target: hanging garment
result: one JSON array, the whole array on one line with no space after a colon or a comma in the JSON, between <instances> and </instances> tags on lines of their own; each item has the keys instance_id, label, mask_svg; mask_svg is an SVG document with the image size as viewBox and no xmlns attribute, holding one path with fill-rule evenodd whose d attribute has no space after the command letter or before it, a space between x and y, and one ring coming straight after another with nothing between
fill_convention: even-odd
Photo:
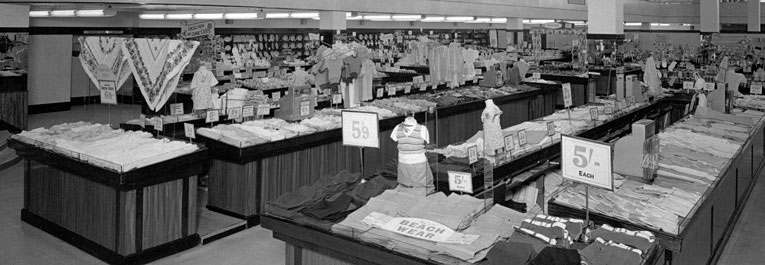
<instances>
[{"instance_id":1,"label":"hanging garment","mask_svg":"<svg viewBox=\"0 0 765 265\"><path fill-rule=\"evenodd\" d=\"M128 56L128 60L135 78L143 96L151 110L157 111L163 106L175 90L183 69L188 65L199 43L195 41L187 41L163 39L154 39L137 38L124 40L123 52Z\"/></svg>"},{"instance_id":2,"label":"hanging garment","mask_svg":"<svg viewBox=\"0 0 765 265\"><path fill-rule=\"evenodd\" d=\"M373 81L374 77L377 73L375 64L371 60L367 60L362 63L361 73L358 79L360 84L361 94L361 101L367 101L372 100L374 96Z\"/></svg>"},{"instance_id":3,"label":"hanging garment","mask_svg":"<svg viewBox=\"0 0 765 265\"><path fill-rule=\"evenodd\" d=\"M331 84L339 83L340 81L343 64L343 59L338 57L339 58L325 58L324 61L322 70L327 72L328 78L328 82Z\"/></svg>"},{"instance_id":4,"label":"hanging garment","mask_svg":"<svg viewBox=\"0 0 765 265\"><path fill-rule=\"evenodd\" d=\"M475 50L471 49L466 49L462 51L464 62L464 72L463 77L464 75L466 79L473 79L475 75L475 66L474 62L479 58L479 52Z\"/></svg>"},{"instance_id":5,"label":"hanging garment","mask_svg":"<svg viewBox=\"0 0 765 265\"><path fill-rule=\"evenodd\" d=\"M647 84L649 88L650 94L658 94L662 93L661 87L660 74L656 67L656 63L653 56L647 58L645 66L643 80Z\"/></svg>"},{"instance_id":6,"label":"hanging garment","mask_svg":"<svg viewBox=\"0 0 765 265\"><path fill-rule=\"evenodd\" d=\"M398 142L399 157L398 170L398 182L403 188L401 191L414 193L418 195L423 196L434 192L435 188L433 180L433 176L425 154L425 146L429 141L429 134L426 127L418 124L416 120L412 117L408 117L403 123L396 126L393 130L391 137L394 141Z\"/></svg>"},{"instance_id":7,"label":"hanging garment","mask_svg":"<svg viewBox=\"0 0 765 265\"><path fill-rule=\"evenodd\" d=\"M131 70L128 66L127 56L123 52L123 48L124 38L100 37L78 37L81 47L81 51L79 57L84 70L94 84L98 87L99 83L97 75L99 65L104 65L108 67L117 79L116 89L119 89L130 76Z\"/></svg>"},{"instance_id":8,"label":"hanging garment","mask_svg":"<svg viewBox=\"0 0 765 265\"><path fill-rule=\"evenodd\" d=\"M196 110L202 110L209 109L213 108L212 97L212 93L211 88L219 83L218 82L213 73L205 67L201 67L193 76L191 86L192 91L193 109Z\"/></svg>"}]
</instances>

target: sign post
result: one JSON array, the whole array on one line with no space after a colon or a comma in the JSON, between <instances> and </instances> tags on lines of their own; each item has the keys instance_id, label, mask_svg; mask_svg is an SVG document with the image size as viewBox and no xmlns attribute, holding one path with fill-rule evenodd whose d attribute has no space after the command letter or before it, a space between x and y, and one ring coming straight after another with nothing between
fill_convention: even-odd
<instances>
[{"instance_id":1,"label":"sign post","mask_svg":"<svg viewBox=\"0 0 765 265\"><path fill-rule=\"evenodd\" d=\"M344 146L355 146L359 147L360 153L361 172L364 173L364 165L363 148L366 147L379 148L379 125L378 114L373 112L366 112L343 110L341 113L342 123L342 137Z\"/></svg>"}]
</instances>

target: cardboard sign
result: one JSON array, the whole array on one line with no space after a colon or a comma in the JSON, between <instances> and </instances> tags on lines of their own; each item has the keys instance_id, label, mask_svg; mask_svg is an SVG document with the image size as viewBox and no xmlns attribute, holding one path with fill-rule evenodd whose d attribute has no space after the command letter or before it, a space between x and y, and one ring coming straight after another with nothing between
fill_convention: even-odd
<instances>
[{"instance_id":1,"label":"cardboard sign","mask_svg":"<svg viewBox=\"0 0 765 265\"><path fill-rule=\"evenodd\" d=\"M514 148L515 143L514 142L514 138L512 134L505 136L504 139L505 150L508 151L512 151Z\"/></svg>"},{"instance_id":2,"label":"cardboard sign","mask_svg":"<svg viewBox=\"0 0 765 265\"><path fill-rule=\"evenodd\" d=\"M244 117L245 118L254 116L254 106L252 105L246 105L242 107L242 117Z\"/></svg>"},{"instance_id":3,"label":"cardboard sign","mask_svg":"<svg viewBox=\"0 0 765 265\"><path fill-rule=\"evenodd\" d=\"M405 85L404 89L404 93L406 94L410 94L412 86L410 85Z\"/></svg>"},{"instance_id":4,"label":"cardboard sign","mask_svg":"<svg viewBox=\"0 0 765 265\"><path fill-rule=\"evenodd\" d=\"M232 107L227 109L228 118L229 120L234 119L238 119L242 118L242 108L241 106L239 107Z\"/></svg>"},{"instance_id":5,"label":"cardboard sign","mask_svg":"<svg viewBox=\"0 0 765 265\"><path fill-rule=\"evenodd\" d=\"M397 87L395 86L389 86L388 89L388 95L391 96L395 96L396 94Z\"/></svg>"},{"instance_id":6,"label":"cardboard sign","mask_svg":"<svg viewBox=\"0 0 765 265\"><path fill-rule=\"evenodd\" d=\"M200 37L207 36L211 38L215 36L215 21L205 21L197 23L191 24L186 23L186 21L181 21L181 30L180 37L186 39L195 38Z\"/></svg>"},{"instance_id":7,"label":"cardboard sign","mask_svg":"<svg viewBox=\"0 0 765 265\"><path fill-rule=\"evenodd\" d=\"M422 76L416 76L414 77L413 78L413 83L416 84L414 85L419 84L424 82L424 77Z\"/></svg>"},{"instance_id":8,"label":"cardboard sign","mask_svg":"<svg viewBox=\"0 0 765 265\"><path fill-rule=\"evenodd\" d=\"M762 94L762 83L753 83L751 87L750 88L750 94L754 94L758 95Z\"/></svg>"},{"instance_id":9,"label":"cardboard sign","mask_svg":"<svg viewBox=\"0 0 765 265\"><path fill-rule=\"evenodd\" d=\"M473 145L467 148L468 152L469 164L471 164L471 165L477 162L478 160L478 156L477 152L478 150L477 145Z\"/></svg>"},{"instance_id":10,"label":"cardboard sign","mask_svg":"<svg viewBox=\"0 0 765 265\"><path fill-rule=\"evenodd\" d=\"M187 138L195 139L195 129L193 124L188 123L184 123L184 133Z\"/></svg>"},{"instance_id":11,"label":"cardboard sign","mask_svg":"<svg viewBox=\"0 0 765 265\"><path fill-rule=\"evenodd\" d=\"M433 242L438 242L459 245L469 245L480 237L477 235L472 235L456 232L450 228L442 224L425 219L418 218L396 217L389 216L378 212L372 212L360 222L370 226L378 228L418 240L423 240Z\"/></svg>"},{"instance_id":12,"label":"cardboard sign","mask_svg":"<svg viewBox=\"0 0 765 265\"><path fill-rule=\"evenodd\" d=\"M522 130L518 132L518 136L519 146L523 147L524 146L528 143L527 140L526 131L524 130Z\"/></svg>"},{"instance_id":13,"label":"cardboard sign","mask_svg":"<svg viewBox=\"0 0 765 265\"><path fill-rule=\"evenodd\" d=\"M368 147L379 148L379 133L378 114L373 112L364 112L343 110L341 114L342 120L342 129L343 145L349 146Z\"/></svg>"},{"instance_id":14,"label":"cardboard sign","mask_svg":"<svg viewBox=\"0 0 765 265\"><path fill-rule=\"evenodd\" d=\"M270 106L266 104L261 104L263 105L258 105L257 110L257 115L260 116L265 116L270 114Z\"/></svg>"},{"instance_id":15,"label":"cardboard sign","mask_svg":"<svg viewBox=\"0 0 765 265\"><path fill-rule=\"evenodd\" d=\"M380 88L378 90L377 88L376 96L377 98L381 98L385 95L383 95L383 90L384 89Z\"/></svg>"},{"instance_id":16,"label":"cardboard sign","mask_svg":"<svg viewBox=\"0 0 765 265\"><path fill-rule=\"evenodd\" d=\"M301 101L300 104L300 116L308 116L310 113L310 101L306 101Z\"/></svg>"},{"instance_id":17,"label":"cardboard sign","mask_svg":"<svg viewBox=\"0 0 765 265\"><path fill-rule=\"evenodd\" d=\"M532 79L541 79L541 73L537 72L533 72L532 75Z\"/></svg>"},{"instance_id":18,"label":"cardboard sign","mask_svg":"<svg viewBox=\"0 0 765 265\"><path fill-rule=\"evenodd\" d=\"M547 125L547 134L548 136L552 136L555 135L555 126L554 122L549 122L545 125Z\"/></svg>"},{"instance_id":19,"label":"cardboard sign","mask_svg":"<svg viewBox=\"0 0 765 265\"><path fill-rule=\"evenodd\" d=\"M205 122L207 123L218 122L219 120L219 111L217 110L211 110L206 112L206 117Z\"/></svg>"},{"instance_id":20,"label":"cardboard sign","mask_svg":"<svg viewBox=\"0 0 765 265\"><path fill-rule=\"evenodd\" d=\"M683 84L683 89L693 89L693 82L691 81L684 81Z\"/></svg>"},{"instance_id":21,"label":"cardboard sign","mask_svg":"<svg viewBox=\"0 0 765 265\"><path fill-rule=\"evenodd\" d=\"M712 91L715 90L715 83L707 82L709 83L705 83L704 90L708 91Z\"/></svg>"},{"instance_id":22,"label":"cardboard sign","mask_svg":"<svg viewBox=\"0 0 765 265\"><path fill-rule=\"evenodd\" d=\"M116 81L99 80L100 99L102 104L109 104L116 105L117 103L116 85Z\"/></svg>"},{"instance_id":23,"label":"cardboard sign","mask_svg":"<svg viewBox=\"0 0 765 265\"><path fill-rule=\"evenodd\" d=\"M184 105L183 103L173 103L175 104L170 104L171 115L183 115L184 113L183 109Z\"/></svg>"},{"instance_id":24,"label":"cardboard sign","mask_svg":"<svg viewBox=\"0 0 765 265\"><path fill-rule=\"evenodd\" d=\"M155 131L163 131L163 119L160 117L155 117L152 121L153 126Z\"/></svg>"},{"instance_id":25,"label":"cardboard sign","mask_svg":"<svg viewBox=\"0 0 765 265\"><path fill-rule=\"evenodd\" d=\"M611 145L581 138L568 136L563 135L561 145L561 158L562 176L567 179L598 187L604 188L608 190L613 190L613 172L612 163L613 157Z\"/></svg>"},{"instance_id":26,"label":"cardboard sign","mask_svg":"<svg viewBox=\"0 0 765 265\"><path fill-rule=\"evenodd\" d=\"M470 173L453 171L447 171L448 175L449 191L458 191L472 194L473 192L472 176Z\"/></svg>"},{"instance_id":27,"label":"cardboard sign","mask_svg":"<svg viewBox=\"0 0 765 265\"><path fill-rule=\"evenodd\" d=\"M563 84L562 85L562 90L564 102L564 107L570 107L574 104L573 103L571 88L571 84L569 83L565 83Z\"/></svg>"},{"instance_id":28,"label":"cardboard sign","mask_svg":"<svg viewBox=\"0 0 765 265\"><path fill-rule=\"evenodd\" d=\"M599 115L598 116L598 112L597 108L591 108L589 109L591 120L595 121L597 120Z\"/></svg>"},{"instance_id":29,"label":"cardboard sign","mask_svg":"<svg viewBox=\"0 0 765 265\"><path fill-rule=\"evenodd\" d=\"M425 83L421 83L419 86L420 91L424 92L425 91L427 90L427 84Z\"/></svg>"}]
</instances>

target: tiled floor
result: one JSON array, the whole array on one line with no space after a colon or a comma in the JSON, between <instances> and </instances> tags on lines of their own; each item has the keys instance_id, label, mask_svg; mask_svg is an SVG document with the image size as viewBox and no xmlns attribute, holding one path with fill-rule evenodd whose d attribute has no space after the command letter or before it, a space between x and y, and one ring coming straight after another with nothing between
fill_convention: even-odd
<instances>
[{"instance_id":1,"label":"tiled floor","mask_svg":"<svg viewBox=\"0 0 765 265\"><path fill-rule=\"evenodd\" d=\"M22 222L19 217L22 204L23 167L21 163L0 172L0 264L104 264L101 261L58 239L40 230ZM269 265L284 264L285 256L284 243L271 237L271 232L258 226L203 246L199 246L175 255L156 261L150 264L260 264ZM738 265L763 264L765 258L765 212L760 209L765 202L765 181L759 180L756 185L718 263L722 265ZM35 115L30 115L30 128L45 127L64 122L71 122L84 120L105 123L116 123L138 117L138 109L134 107L91 105L86 108L82 106L75 107L73 111Z\"/></svg>"}]
</instances>

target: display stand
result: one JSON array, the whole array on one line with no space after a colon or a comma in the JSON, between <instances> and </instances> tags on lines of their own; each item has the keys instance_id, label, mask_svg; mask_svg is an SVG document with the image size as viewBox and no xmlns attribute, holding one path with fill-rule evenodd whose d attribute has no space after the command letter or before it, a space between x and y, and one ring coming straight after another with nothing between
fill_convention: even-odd
<instances>
[{"instance_id":1,"label":"display stand","mask_svg":"<svg viewBox=\"0 0 765 265\"><path fill-rule=\"evenodd\" d=\"M24 160L24 207L21 212L22 220L59 238L110 264L141 264L173 254L198 245L201 241L197 231L197 210L196 206L197 176L204 173L204 162L207 158L207 150L203 148L191 153L158 163L121 173L99 167L13 139L8 142Z\"/></svg>"}]
</instances>

